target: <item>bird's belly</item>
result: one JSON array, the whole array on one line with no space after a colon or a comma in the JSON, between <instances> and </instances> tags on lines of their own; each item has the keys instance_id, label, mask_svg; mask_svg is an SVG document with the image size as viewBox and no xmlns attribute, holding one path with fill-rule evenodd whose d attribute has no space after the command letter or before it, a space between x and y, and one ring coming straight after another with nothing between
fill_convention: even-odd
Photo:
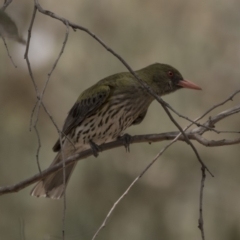
<instances>
[{"instance_id":1,"label":"bird's belly","mask_svg":"<svg viewBox=\"0 0 240 240\"><path fill-rule=\"evenodd\" d=\"M98 145L115 140L124 130L132 124L134 117L130 115L126 112L124 108L122 108L115 112L113 111L109 113L99 117L99 112L85 119L81 124L76 130L74 138L74 142L78 145L83 145L88 144L90 140Z\"/></svg>"}]
</instances>

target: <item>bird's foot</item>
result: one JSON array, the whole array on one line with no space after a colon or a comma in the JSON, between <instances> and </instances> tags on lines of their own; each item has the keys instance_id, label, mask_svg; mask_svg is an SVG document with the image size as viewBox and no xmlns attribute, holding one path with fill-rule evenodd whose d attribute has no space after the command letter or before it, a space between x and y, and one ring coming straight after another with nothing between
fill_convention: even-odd
<instances>
[{"instance_id":1,"label":"bird's foot","mask_svg":"<svg viewBox=\"0 0 240 240\"><path fill-rule=\"evenodd\" d=\"M126 150L126 152L130 152L130 145L132 137L132 136L126 133L126 134L123 135L118 137L119 140L123 140L122 141Z\"/></svg>"},{"instance_id":2,"label":"bird's foot","mask_svg":"<svg viewBox=\"0 0 240 240\"><path fill-rule=\"evenodd\" d=\"M97 157L98 157L99 154L98 154L101 150L100 146L95 143L94 142L90 140L89 143L90 146L92 150L94 156Z\"/></svg>"}]
</instances>

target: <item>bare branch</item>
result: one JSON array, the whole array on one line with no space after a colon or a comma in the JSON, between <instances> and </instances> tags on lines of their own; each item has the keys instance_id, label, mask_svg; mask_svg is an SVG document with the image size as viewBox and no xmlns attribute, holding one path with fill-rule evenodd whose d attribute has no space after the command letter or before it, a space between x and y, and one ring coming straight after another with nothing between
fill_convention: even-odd
<instances>
[{"instance_id":1,"label":"bare branch","mask_svg":"<svg viewBox=\"0 0 240 240\"><path fill-rule=\"evenodd\" d=\"M200 195L199 200L200 198L199 205L199 212L198 227L200 230L202 239L205 240L204 226L203 213L203 195L204 185L206 177L205 169L206 171L206 169L202 167L201 169L202 173L200 188Z\"/></svg>"},{"instance_id":2,"label":"bare branch","mask_svg":"<svg viewBox=\"0 0 240 240\"><path fill-rule=\"evenodd\" d=\"M18 183L13 185L0 187L0 195L16 192L36 182L52 173L57 171L63 168L63 163L59 163L46 169L41 172ZM132 136L129 144L148 142L146 143L158 142L166 140L173 140L181 133L177 132L168 132L166 133L156 134L140 135ZM204 142L199 138L201 131L202 130L198 128L194 128L196 129L186 131L185 129L188 139L197 141L201 144L211 147L224 146L235 144L240 144L240 139L228 140L224 140L215 141L206 139ZM93 154L91 149L90 149L79 153L78 153L66 159L65 166L66 166L76 161L87 158ZM212 118L215 122L219 122L223 118L223 114L225 117L235 114L239 113L240 106L239 105L231 109L224 111ZM104 151L125 145L122 140L118 140L108 143L104 144L100 146L101 151ZM184 136L180 135L177 140L180 141L186 141Z\"/></svg>"},{"instance_id":3,"label":"bare branch","mask_svg":"<svg viewBox=\"0 0 240 240\"><path fill-rule=\"evenodd\" d=\"M28 55L29 51L31 35L32 31L33 24L35 20L37 10L35 6L34 7L33 12L30 24L28 31L28 36L27 40L26 49L24 56L24 60L25 58L27 63L29 73L33 84L36 92L37 94L37 98L39 95L38 88L34 79L32 71L31 66Z\"/></svg>"},{"instance_id":4,"label":"bare branch","mask_svg":"<svg viewBox=\"0 0 240 240\"><path fill-rule=\"evenodd\" d=\"M62 239L64 240L65 238L65 230L66 212L67 207L66 192L66 171L65 162L64 151L61 151L63 162L62 161L63 169L63 188L64 186L63 195L63 207L62 224ZM65 46L66 45L69 33L69 26L67 22L66 25L66 32L65 39L63 43L63 45L58 57L55 62L51 71L48 75L48 79L46 83L44 90L43 88L42 97L43 97L45 89L46 89L47 83L49 81L50 77L58 62L64 50ZM62 135L60 131L59 133L59 137L61 149L63 149L62 142ZM40 102L42 100L41 98Z\"/></svg>"},{"instance_id":5,"label":"bare branch","mask_svg":"<svg viewBox=\"0 0 240 240\"><path fill-rule=\"evenodd\" d=\"M126 190L118 199L113 205L104 220L100 227L97 230L92 239L93 240L95 240L99 233L106 225L108 220L112 213L123 198L125 197L135 184L147 171L165 151L168 148L182 136L180 132L169 144L164 147L150 163L144 169L141 174L139 174L129 186ZM204 184L206 177L206 168L202 166L201 171L202 174L200 187L199 206L199 213L198 228L200 229L202 238L204 240L205 238L204 230L203 209L203 196ZM215 117L206 123L203 127L199 127L198 130L199 131L203 128L204 132L203 133L209 129L213 127L208 123L212 122L216 123L226 117L236 113L240 112L240 105L238 106L237 106L220 113ZM239 137L238 141L234 140L229 140L211 141L205 140L207 139L201 140L204 138L199 134L195 133L194 136L196 140L203 144L208 144L208 146L217 146L217 143L221 145L226 145L223 143L230 144L230 143L235 144L240 143L240 139ZM208 113L218 106L221 106L218 104L211 108L207 111ZM195 120L196 122L207 114L203 114L203 115ZM185 132L193 123L184 129ZM204 128L208 125L211 126L208 128ZM196 130L193 130L189 132L196 132ZM223 102L226 103L226 101Z\"/></svg>"},{"instance_id":6,"label":"bare branch","mask_svg":"<svg viewBox=\"0 0 240 240\"><path fill-rule=\"evenodd\" d=\"M240 143L240 138L238 138L231 140L224 139L220 140L208 140L203 137L202 136L198 134L194 134L195 140L196 140L201 144L208 147L226 146L231 145L235 145Z\"/></svg>"},{"instance_id":7,"label":"bare branch","mask_svg":"<svg viewBox=\"0 0 240 240\"><path fill-rule=\"evenodd\" d=\"M1 9L1 10L5 11L7 7L11 4L12 0L4 0L4 3Z\"/></svg>"},{"instance_id":8,"label":"bare branch","mask_svg":"<svg viewBox=\"0 0 240 240\"><path fill-rule=\"evenodd\" d=\"M62 159L63 159L62 163L63 179L63 188L64 186L63 193L63 206L62 223L62 239L64 240L65 238L65 227L66 211L66 206L67 208L66 199L66 167L65 160L64 151L61 151ZM60 132L59 131L59 136L61 149L63 149L62 142L62 137Z\"/></svg>"},{"instance_id":9,"label":"bare branch","mask_svg":"<svg viewBox=\"0 0 240 240\"><path fill-rule=\"evenodd\" d=\"M33 113L35 109L36 110L35 119L36 117L35 123L33 124L35 127L39 114L39 112L43 98L45 91L50 80L50 78L57 65L59 60L63 53L68 39L69 33L69 27L67 21L66 23L66 32L62 47L57 58L54 63L52 67L52 68L48 74L47 80L46 81L43 87L42 93L41 94L37 100L37 102L35 106L34 105ZM36 105L37 107L38 105L37 110L36 109ZM59 131L59 128L56 129Z\"/></svg>"},{"instance_id":10,"label":"bare branch","mask_svg":"<svg viewBox=\"0 0 240 240\"><path fill-rule=\"evenodd\" d=\"M38 99L39 97L39 93L37 85L35 81L31 67L31 64L28 56L30 44L31 35L32 31L33 24L36 16L37 9L34 6L32 17L28 31L28 37L26 46L26 50L24 56L24 57L26 60L29 74L35 90L37 97ZM41 142L39 133L37 128L37 124L38 118L37 118L35 123L34 126L33 126L37 136L38 144L36 156L37 165L40 173L41 175L41 169L39 159L39 154L41 147ZM36 106L36 103L31 114L30 127L30 131L31 129L32 121L34 114L34 110Z\"/></svg>"},{"instance_id":11,"label":"bare branch","mask_svg":"<svg viewBox=\"0 0 240 240\"><path fill-rule=\"evenodd\" d=\"M178 139L181 135L181 133L179 133L175 138L160 151L155 157L144 169L134 180L124 192L113 205L109 212L108 213L100 227L97 230L92 239L93 240L95 240L99 233L106 225L107 221L112 213L116 207L120 202L129 192L135 184L148 170L158 159L167 149L169 147L178 140Z\"/></svg>"},{"instance_id":12,"label":"bare branch","mask_svg":"<svg viewBox=\"0 0 240 240\"><path fill-rule=\"evenodd\" d=\"M32 29L36 15L37 9L34 5L33 13L28 31L28 36L25 54L24 55L24 59L25 57L27 63L28 69L35 91L37 95L37 102L36 102L32 111L30 125L30 131L32 124L35 131L37 136L38 142L38 146L36 155L37 163L39 170L41 174L41 170L39 160L39 154L41 146L41 143L39 133L37 127L38 118L40 107L41 106L44 108L45 112L46 112L56 128L58 132L61 132L47 109L42 101L47 85L53 72L56 67L59 60L64 51L67 41L69 33L69 27L67 23L65 24L66 26L66 31L65 38L63 44L63 45L57 58L53 65L52 70L48 73L48 77L43 88L42 94L40 96L39 90L35 81L34 78L29 59L28 55L29 51ZM35 121L33 125L33 121L34 113L36 109L37 107L37 111L35 117Z\"/></svg>"},{"instance_id":13,"label":"bare branch","mask_svg":"<svg viewBox=\"0 0 240 240\"><path fill-rule=\"evenodd\" d=\"M215 124L221 120L232 115L240 112L240 105L238 105L230 109L227 109L227 110L220 113L214 117L210 117L208 121L200 127L195 129L196 132L199 132L200 136L201 135L206 132L207 128L204 127L214 127L214 123ZM217 106L221 106L219 105L220 104L214 106L215 109L216 107ZM211 111L207 111L208 113ZM234 133L238 133L240 132L236 132ZM238 91L239 93L240 91L240 90ZM210 109L213 110L213 108Z\"/></svg>"},{"instance_id":14,"label":"bare branch","mask_svg":"<svg viewBox=\"0 0 240 240\"><path fill-rule=\"evenodd\" d=\"M6 41L3 35L1 35L1 37L4 43L5 47L7 51L8 56L10 59L15 68L17 68L17 67L12 58L9 51Z\"/></svg>"},{"instance_id":15,"label":"bare branch","mask_svg":"<svg viewBox=\"0 0 240 240\"><path fill-rule=\"evenodd\" d=\"M194 124L195 124L200 127L204 127L202 128L213 131L217 133L237 133L239 132L229 131L221 131L217 130L212 127L206 125L202 125L197 122L198 121L204 117L209 113L218 107L223 105L227 102L231 100L232 101L235 96L239 93L240 93L240 89L236 91L224 100L221 102L213 106L209 109L200 117L193 121L190 119L184 116L183 116L170 107L168 103L166 103L166 106L170 108L174 113L178 115L178 116L183 118L186 119Z\"/></svg>"}]
</instances>

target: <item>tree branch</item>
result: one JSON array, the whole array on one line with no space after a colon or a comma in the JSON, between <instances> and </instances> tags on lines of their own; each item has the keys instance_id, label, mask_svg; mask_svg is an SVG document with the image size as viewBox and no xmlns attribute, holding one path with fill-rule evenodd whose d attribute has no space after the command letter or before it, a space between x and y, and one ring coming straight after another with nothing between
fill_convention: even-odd
<instances>
[{"instance_id":1,"label":"tree branch","mask_svg":"<svg viewBox=\"0 0 240 240\"><path fill-rule=\"evenodd\" d=\"M7 186L0 187L0 195L16 192L32 184L49 175L54 172L58 171L63 168L63 163L59 163L49 168L44 170L43 171L16 184ZM224 139L216 141L214 140L208 140L202 137L202 134L209 130L202 132L202 127L198 127L191 130L186 131L186 134L189 140L195 140L201 144L205 146L211 147L224 146L236 144L240 144L240 137L235 139ZM145 143L143 142L149 143L158 142L168 140L174 140L181 132L167 132L165 133L157 134L137 135L131 137L130 144L141 143ZM230 109L226 110L211 118L214 123L216 123L227 117L240 112L240 104ZM94 154L91 149L79 153L67 158L65 162L65 166L66 166L74 162L79 160L84 159ZM120 139L109 143L104 144L100 146L101 151L106 151L115 148L119 147L124 146L124 142ZM184 136L180 135L177 140L180 141L186 141L186 138ZM208 124L209 120L208 121L203 124Z\"/></svg>"},{"instance_id":2,"label":"tree branch","mask_svg":"<svg viewBox=\"0 0 240 240\"><path fill-rule=\"evenodd\" d=\"M182 135L181 133L178 133L176 137L160 151L157 155L144 169L134 180L120 197L117 199L108 213L100 226L95 233L92 239L93 240L95 240L101 230L105 227L108 220L110 216L113 212L122 199L125 197L135 184L147 171L156 161L166 150L169 147L178 140L185 140ZM199 211L198 228L200 229L202 240L206 239L205 238L204 228L203 209L203 192L205 183L206 175L206 168L202 166L201 171L200 195L199 198ZM239 106L237 106L233 108L225 111L219 114L215 117L214 116L214 121L217 122L224 118L223 116L229 116L233 114L238 113ZM205 138L203 142L199 137L203 137L197 133L193 135L190 134L195 131L193 130L188 132L190 136L189 135L189 140L192 136L194 140L198 140L201 144L202 141L205 145L205 141L208 142ZM210 141L211 143L208 143L209 147L210 146L212 142L215 142L214 143L215 147L217 142L221 144L224 142L221 140L219 141ZM212 126L206 128L205 125L200 125L204 128L203 129L207 131L208 130L212 130ZM220 105L218 104L211 108L207 111L208 113ZM205 112L204 114L195 120L196 121L200 120L202 118L207 114ZM194 124L192 122L190 125L186 127L183 131L185 132L188 128ZM228 139L228 143L232 142ZM226 140L224 143L227 144ZM199 132L200 128L198 128Z\"/></svg>"},{"instance_id":3,"label":"tree branch","mask_svg":"<svg viewBox=\"0 0 240 240\"><path fill-rule=\"evenodd\" d=\"M12 0L4 0L4 3L1 9L1 10L5 11L6 8L11 4Z\"/></svg>"}]
</instances>

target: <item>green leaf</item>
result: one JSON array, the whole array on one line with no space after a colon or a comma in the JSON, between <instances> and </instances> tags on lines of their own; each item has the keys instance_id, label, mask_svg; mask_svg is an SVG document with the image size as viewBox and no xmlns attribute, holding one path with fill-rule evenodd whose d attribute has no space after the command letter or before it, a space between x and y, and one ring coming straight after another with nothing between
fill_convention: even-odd
<instances>
[{"instance_id":1,"label":"green leaf","mask_svg":"<svg viewBox=\"0 0 240 240\"><path fill-rule=\"evenodd\" d=\"M14 21L2 10L0 10L0 36L4 37L5 38L9 38L14 40L20 43L25 44L26 44L26 41L19 35L17 26L16 25Z\"/></svg>"}]
</instances>

